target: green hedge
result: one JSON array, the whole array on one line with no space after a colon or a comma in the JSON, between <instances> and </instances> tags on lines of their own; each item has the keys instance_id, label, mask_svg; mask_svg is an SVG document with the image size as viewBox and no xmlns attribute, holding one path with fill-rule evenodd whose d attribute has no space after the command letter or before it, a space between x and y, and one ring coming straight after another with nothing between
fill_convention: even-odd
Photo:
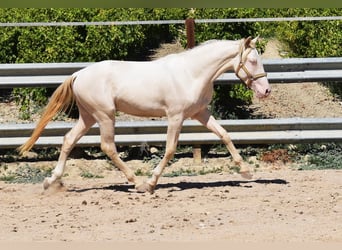
<instances>
[{"instance_id":1,"label":"green hedge","mask_svg":"<svg viewBox=\"0 0 342 250\"><path fill-rule=\"evenodd\" d=\"M0 36L0 63L19 63L84 62L99 61L108 59L127 60L144 60L151 53L151 49L158 47L161 42L169 42L177 38L179 32L176 25L124 25L120 26L74 26L60 27L12 27L2 28L2 36ZM128 8L126 9L0 9L0 22L49 22L54 21L58 22L87 21L113 21L171 19L186 19L187 9L150 9ZM20 106L22 118L30 118L31 112L37 112L37 108L44 105L47 101L48 92L44 88L26 89L22 88L13 90L14 98Z\"/></svg>"},{"instance_id":2,"label":"green hedge","mask_svg":"<svg viewBox=\"0 0 342 250\"><path fill-rule=\"evenodd\" d=\"M158 47L160 43L169 42L176 39L181 40L184 46L186 41L184 25L126 25L122 26L86 26L64 27L3 27L0 38L0 63L66 62L97 61L108 59L129 60L146 60L154 48ZM185 20L188 16L198 19L270 17L313 16L341 16L341 9L238 9L234 8L218 9L188 9L184 8L154 9L131 8L121 9L34 9L0 9L0 22L24 22L99 21L142 20L168 20L172 19ZM196 24L195 31L197 43L212 39L239 39L243 37L259 35L265 39L276 37L289 47L290 56L299 57L318 57L341 56L342 52L340 48L342 42L341 21L319 21L303 22L272 22L224 23ZM244 93L243 87L229 86L216 88L216 92L212 107L219 107L218 114L223 118L230 116L232 103L250 103L252 94L248 91ZM47 90L39 89L19 89L14 92L15 98L21 102L25 116L29 117L30 112L37 112L28 108L34 106L35 100L38 106L46 102ZM341 91L341 86L334 86L335 91ZM264 49L265 41L260 46L260 50Z\"/></svg>"},{"instance_id":3,"label":"green hedge","mask_svg":"<svg viewBox=\"0 0 342 250\"><path fill-rule=\"evenodd\" d=\"M63 62L98 61L109 59L142 59L150 53L150 49L157 46L162 42L169 42L177 37L177 30L174 25L167 26L163 25L124 25L114 26L84 26L50 27L12 27L2 28L2 36L0 36L0 63ZM186 18L186 9L150 9L128 8L126 9L0 9L0 22L50 22L54 21L58 22L87 21L116 21L139 20L170 19L182 19Z\"/></svg>"},{"instance_id":4,"label":"green hedge","mask_svg":"<svg viewBox=\"0 0 342 250\"><path fill-rule=\"evenodd\" d=\"M342 22L338 19L333 21L318 21L292 22L280 23L276 31L277 36L282 42L288 46L291 57L307 57L311 58L322 57L342 57L342 51L341 47L342 41ZM342 16L342 9L334 9L295 9L283 10L279 12L279 15L283 15L287 14L291 16ZM342 82L330 82L328 83L322 83L330 90L333 95L342 100Z\"/></svg>"}]
</instances>

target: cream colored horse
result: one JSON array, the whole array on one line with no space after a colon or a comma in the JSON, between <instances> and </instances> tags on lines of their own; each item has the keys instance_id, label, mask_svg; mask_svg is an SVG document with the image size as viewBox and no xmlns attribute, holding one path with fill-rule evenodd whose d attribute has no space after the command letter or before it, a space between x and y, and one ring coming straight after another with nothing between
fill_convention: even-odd
<instances>
[{"instance_id":1,"label":"cream colored horse","mask_svg":"<svg viewBox=\"0 0 342 250\"><path fill-rule=\"evenodd\" d=\"M153 192L159 178L168 162L174 155L183 121L187 118L196 119L222 139L234 160L240 167L240 174L246 178L251 178L250 167L244 162L234 146L228 134L211 115L207 108L212 98L214 80L228 70L234 70L237 76L251 88L259 98L266 97L270 92L270 87L259 56L255 48L257 40L249 38L235 41L210 41L184 52L167 56L160 59L149 62L104 61L96 63L76 72L66 79L56 90L50 100L43 115L28 141L19 148L21 153L31 149L49 121L59 112L65 111L74 98L79 110L79 118L75 126L65 135L57 165L53 171L51 177L45 179L44 184L45 189L62 177L68 155L77 142L95 122L99 123L101 138L101 148L113 162L125 175L129 181L134 183L136 188L140 192ZM132 170L120 159L114 142L115 128L115 111L119 111L138 116L156 117L167 116L168 120L167 138L165 155L153 172L152 177L143 183L139 181Z\"/></svg>"}]
</instances>

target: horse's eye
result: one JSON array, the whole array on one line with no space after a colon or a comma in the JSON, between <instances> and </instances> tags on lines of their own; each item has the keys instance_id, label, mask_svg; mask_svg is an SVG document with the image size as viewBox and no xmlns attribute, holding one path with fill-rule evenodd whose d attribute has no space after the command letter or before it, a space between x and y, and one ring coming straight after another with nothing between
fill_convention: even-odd
<instances>
[{"instance_id":1,"label":"horse's eye","mask_svg":"<svg viewBox=\"0 0 342 250\"><path fill-rule=\"evenodd\" d=\"M255 57L249 59L249 61L253 64L257 64L257 58L253 58Z\"/></svg>"}]
</instances>

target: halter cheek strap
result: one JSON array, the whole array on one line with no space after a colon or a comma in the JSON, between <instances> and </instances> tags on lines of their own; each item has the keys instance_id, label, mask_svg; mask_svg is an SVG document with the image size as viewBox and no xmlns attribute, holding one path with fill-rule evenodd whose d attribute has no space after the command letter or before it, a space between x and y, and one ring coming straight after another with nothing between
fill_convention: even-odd
<instances>
[{"instance_id":1,"label":"halter cheek strap","mask_svg":"<svg viewBox=\"0 0 342 250\"><path fill-rule=\"evenodd\" d=\"M243 62L240 62L235 73L238 78L242 81L244 80L239 76L239 71L242 69L245 73L247 76L246 85L250 88L252 84L252 82L260 78L268 76L267 75L267 73L261 73L254 75L251 74Z\"/></svg>"},{"instance_id":2,"label":"halter cheek strap","mask_svg":"<svg viewBox=\"0 0 342 250\"><path fill-rule=\"evenodd\" d=\"M246 82L245 82L248 88L251 88L253 81L254 81L260 78L265 77L267 76L267 72L266 74L265 72L254 75L253 76L245 65L245 62L249 53L250 53L252 49L256 49L254 47L250 47L249 50L246 55L244 61L243 58L244 49L243 51L243 46L242 44L240 51L239 56L240 54L240 62L235 72L236 75L243 83L244 81L239 75L240 70L242 69L245 73L247 76Z\"/></svg>"}]
</instances>

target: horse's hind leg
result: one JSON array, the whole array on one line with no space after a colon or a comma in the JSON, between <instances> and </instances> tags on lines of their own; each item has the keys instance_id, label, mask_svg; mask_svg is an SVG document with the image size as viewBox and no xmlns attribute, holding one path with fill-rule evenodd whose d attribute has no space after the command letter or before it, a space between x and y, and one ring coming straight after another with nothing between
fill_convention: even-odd
<instances>
[{"instance_id":1,"label":"horse's hind leg","mask_svg":"<svg viewBox=\"0 0 342 250\"><path fill-rule=\"evenodd\" d=\"M120 169L125 175L128 181L133 182L136 186L137 184L137 179L134 173L120 158L115 145L114 140L114 121L115 117L104 115L100 115L98 116L102 118L98 120L98 122L100 127L101 141L101 148L103 152L105 152L108 157L113 161L114 165Z\"/></svg>"},{"instance_id":2,"label":"horse's hind leg","mask_svg":"<svg viewBox=\"0 0 342 250\"><path fill-rule=\"evenodd\" d=\"M193 117L191 118L196 119L199 121L210 130L216 134L223 141L231 155L232 155L234 162L239 165L240 169L240 172L241 176L247 179L251 179L252 177L251 170L248 164L245 163L240 155L236 149L230 137L227 132L215 119L210 113L207 109L205 109L198 113Z\"/></svg>"},{"instance_id":3,"label":"horse's hind leg","mask_svg":"<svg viewBox=\"0 0 342 250\"><path fill-rule=\"evenodd\" d=\"M93 118L79 105L78 105L80 116L79 114L79 119L76 124L64 137L63 145L62 146L57 165L52 172L52 176L45 179L43 185L45 190L53 183L57 180L61 178L63 174L67 158L73 148L78 140L84 135L95 122L94 118Z\"/></svg>"}]
</instances>

